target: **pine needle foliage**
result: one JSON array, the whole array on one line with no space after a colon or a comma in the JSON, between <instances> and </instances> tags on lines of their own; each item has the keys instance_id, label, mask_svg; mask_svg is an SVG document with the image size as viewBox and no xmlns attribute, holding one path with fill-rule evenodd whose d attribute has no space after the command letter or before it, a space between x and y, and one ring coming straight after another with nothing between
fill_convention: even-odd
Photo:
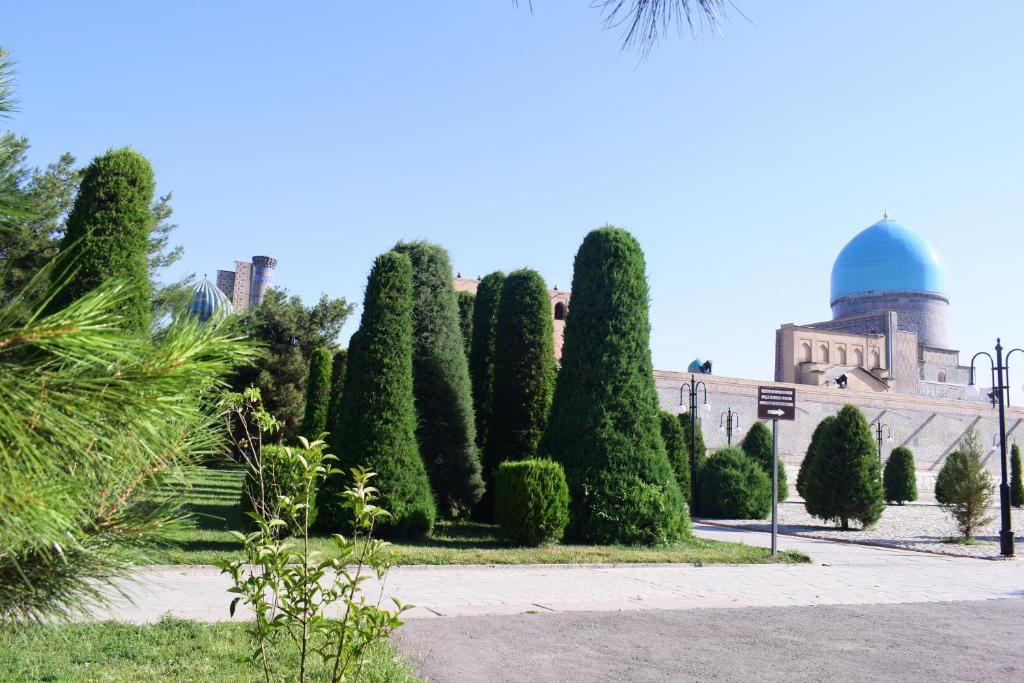
<instances>
[{"instance_id":1,"label":"pine needle foliage","mask_svg":"<svg viewBox=\"0 0 1024 683\"><path fill-rule=\"evenodd\" d=\"M504 272L496 271L483 277L478 286L474 304L472 340L469 358L469 367L471 377L477 439L477 444L481 453L485 453L487 448L487 439L493 419L494 379L494 359L496 336L497 313L505 278Z\"/></svg>"},{"instance_id":2,"label":"pine needle foliage","mask_svg":"<svg viewBox=\"0 0 1024 683\"><path fill-rule=\"evenodd\" d=\"M876 445L866 420L858 408L848 403L839 412L827 430L823 433L814 456L814 464L807 473L804 495L809 512L828 521L837 520L843 530L849 529L849 520L856 520L864 527L875 524L885 507L883 489Z\"/></svg>"},{"instance_id":3,"label":"pine needle foliage","mask_svg":"<svg viewBox=\"0 0 1024 683\"><path fill-rule=\"evenodd\" d=\"M1022 468L1020 448L1017 444L1013 444L1011 449L1010 466L1010 493L1011 505L1015 507L1020 507L1024 506L1024 479L1022 479Z\"/></svg>"},{"instance_id":4,"label":"pine needle foliage","mask_svg":"<svg viewBox=\"0 0 1024 683\"><path fill-rule=\"evenodd\" d=\"M886 502L902 505L909 501L916 501L918 496L916 481L916 469L913 454L908 448L901 446L893 450L884 467L883 480Z\"/></svg>"},{"instance_id":5,"label":"pine needle foliage","mask_svg":"<svg viewBox=\"0 0 1024 683\"><path fill-rule=\"evenodd\" d=\"M361 466L378 473L380 504L392 514L380 520L379 534L398 538L423 537L431 531L436 513L434 500L416 439L417 416L414 403L413 356L413 271L408 255L390 252L377 257L368 279L360 327L350 341L346 382L341 401L339 423L332 428L334 449L344 473ZM349 534L350 520L345 500L340 495L349 484L346 477L339 476L328 479L320 495L320 528Z\"/></svg>"},{"instance_id":6,"label":"pine needle foliage","mask_svg":"<svg viewBox=\"0 0 1024 683\"><path fill-rule=\"evenodd\" d=\"M320 347L313 352L309 365L309 370L306 382L305 411L302 429L302 433L310 438L316 438L326 430L332 383L332 358L331 349L324 347Z\"/></svg>"},{"instance_id":7,"label":"pine needle foliage","mask_svg":"<svg viewBox=\"0 0 1024 683\"><path fill-rule=\"evenodd\" d=\"M468 363L464 350L449 255L442 247L426 242L397 243L395 251L408 255L413 268L413 378L419 422L417 434L420 450L441 512L450 518L466 514L480 499L485 489L477 447ZM387 475L381 471L381 480Z\"/></svg>"},{"instance_id":8,"label":"pine needle foliage","mask_svg":"<svg viewBox=\"0 0 1024 683\"><path fill-rule=\"evenodd\" d=\"M689 452L689 446L685 439L685 434L676 415L665 411L660 411L660 425L662 439L665 445L666 451L681 492L687 501L691 493L691 476Z\"/></svg>"},{"instance_id":9,"label":"pine needle foliage","mask_svg":"<svg viewBox=\"0 0 1024 683\"><path fill-rule=\"evenodd\" d=\"M979 434L975 428L971 426L956 450L948 456L936 479L934 492L936 500L954 519L964 540L972 540L977 529L990 522L989 509L992 501L994 487L982 459L983 451Z\"/></svg>"},{"instance_id":10,"label":"pine needle foliage","mask_svg":"<svg viewBox=\"0 0 1024 683\"><path fill-rule=\"evenodd\" d=\"M154 338L137 334L136 319L125 315L135 299L134 282L111 280L82 295L60 310L48 313L47 298L32 301L16 300L0 308L0 621L69 616L95 606L133 563L144 559L146 547L184 524L179 498L162 495L158 486L200 455L223 451L223 433L213 409L213 395L231 366L248 358L249 350L221 326L184 319L161 330ZM49 267L38 276L44 281L66 281L69 274ZM27 321L20 318L25 310L36 311Z\"/></svg>"},{"instance_id":11,"label":"pine needle foliage","mask_svg":"<svg viewBox=\"0 0 1024 683\"><path fill-rule=\"evenodd\" d=\"M541 448L543 454L563 463L570 491L571 519L567 535L571 540L604 543L654 543L674 540L688 532L689 518L660 434L659 409L649 346L648 293L644 257L638 242L625 230L609 226L592 231L585 238L575 258L572 288L574 302L567 315L562 363L557 379L551 414Z\"/></svg>"},{"instance_id":12,"label":"pine needle foliage","mask_svg":"<svg viewBox=\"0 0 1024 683\"><path fill-rule=\"evenodd\" d=\"M747 456L764 470L770 481L773 467L773 436L771 431L763 421L756 421L751 426L740 445L741 449ZM785 501L788 497L788 483L785 468L780 460L778 467L778 501Z\"/></svg>"},{"instance_id":13,"label":"pine needle foliage","mask_svg":"<svg viewBox=\"0 0 1024 683\"><path fill-rule=\"evenodd\" d=\"M493 487L495 474L501 463L507 460L524 460L536 457L550 411L555 379L555 364L550 300L544 280L535 270L524 269L513 272L505 279L497 315L494 367L493 423L484 457L485 482L489 489ZM480 502L486 507L489 495Z\"/></svg>"},{"instance_id":14,"label":"pine needle foliage","mask_svg":"<svg viewBox=\"0 0 1024 683\"><path fill-rule=\"evenodd\" d=\"M84 171L77 197L67 220L66 230L60 246L61 259L73 258L77 268L76 274L55 296L55 307L63 307L112 278L123 279L127 287L120 304L125 326L142 334L149 330L152 322L152 286L149 276L149 242L153 219L151 211L155 187L153 171L147 159L130 148L111 149L93 160Z\"/></svg>"}]
</instances>

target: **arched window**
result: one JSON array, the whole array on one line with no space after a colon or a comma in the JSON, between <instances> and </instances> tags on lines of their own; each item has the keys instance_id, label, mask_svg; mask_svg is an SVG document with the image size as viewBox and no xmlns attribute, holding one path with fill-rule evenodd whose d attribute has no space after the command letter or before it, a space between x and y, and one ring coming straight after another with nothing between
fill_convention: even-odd
<instances>
[{"instance_id":1,"label":"arched window","mask_svg":"<svg viewBox=\"0 0 1024 683\"><path fill-rule=\"evenodd\" d=\"M872 350L871 355L871 360L872 364L871 369L880 368L880 358L878 350Z\"/></svg>"},{"instance_id":2,"label":"arched window","mask_svg":"<svg viewBox=\"0 0 1024 683\"><path fill-rule=\"evenodd\" d=\"M838 361L840 365L846 365L847 361L847 353L845 347L838 347Z\"/></svg>"},{"instance_id":3,"label":"arched window","mask_svg":"<svg viewBox=\"0 0 1024 683\"><path fill-rule=\"evenodd\" d=\"M863 367L864 363L863 351L859 348L855 348L853 357L854 361L854 365L858 367Z\"/></svg>"},{"instance_id":4,"label":"arched window","mask_svg":"<svg viewBox=\"0 0 1024 683\"><path fill-rule=\"evenodd\" d=\"M827 344L821 344L819 348L819 356L820 354L819 362L824 363L829 363L829 348Z\"/></svg>"},{"instance_id":5,"label":"arched window","mask_svg":"<svg viewBox=\"0 0 1024 683\"><path fill-rule=\"evenodd\" d=\"M554 309L554 320L565 320L566 308L564 302L556 302Z\"/></svg>"},{"instance_id":6,"label":"arched window","mask_svg":"<svg viewBox=\"0 0 1024 683\"><path fill-rule=\"evenodd\" d=\"M802 345L803 362L812 362L812 350L810 342L804 342Z\"/></svg>"},{"instance_id":7,"label":"arched window","mask_svg":"<svg viewBox=\"0 0 1024 683\"><path fill-rule=\"evenodd\" d=\"M945 371L939 371L938 374L937 381L940 383L945 383L947 382L947 378L946 373Z\"/></svg>"}]
</instances>

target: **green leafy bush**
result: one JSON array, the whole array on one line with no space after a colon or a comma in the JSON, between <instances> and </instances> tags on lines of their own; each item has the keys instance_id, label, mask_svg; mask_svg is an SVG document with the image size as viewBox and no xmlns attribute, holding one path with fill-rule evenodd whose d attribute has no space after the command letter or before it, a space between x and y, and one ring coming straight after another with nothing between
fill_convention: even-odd
<instances>
[{"instance_id":1,"label":"green leafy bush","mask_svg":"<svg viewBox=\"0 0 1024 683\"><path fill-rule=\"evenodd\" d=\"M1018 444L1013 444L1011 449L1010 468L1011 472L1010 481L1010 493L1011 505L1017 507L1024 506L1024 481L1022 481L1022 467L1020 450Z\"/></svg>"},{"instance_id":2,"label":"green leafy bush","mask_svg":"<svg viewBox=\"0 0 1024 683\"><path fill-rule=\"evenodd\" d=\"M767 516L771 509L771 483L768 474L739 448L729 447L718 451L704 461L698 476L698 507L702 515L715 518L730 519L760 519Z\"/></svg>"},{"instance_id":3,"label":"green leafy bush","mask_svg":"<svg viewBox=\"0 0 1024 683\"><path fill-rule=\"evenodd\" d=\"M901 446L894 449L885 465L883 479L886 502L902 505L904 502L917 500L916 471L913 455L909 449Z\"/></svg>"},{"instance_id":4,"label":"green leafy bush","mask_svg":"<svg viewBox=\"0 0 1024 683\"><path fill-rule=\"evenodd\" d=\"M302 429L304 435L308 438L316 439L324 432L327 426L328 411L330 399L332 375L332 357L330 349L321 346L313 352L309 365L309 370L306 383L305 412Z\"/></svg>"},{"instance_id":5,"label":"green leafy bush","mask_svg":"<svg viewBox=\"0 0 1024 683\"><path fill-rule=\"evenodd\" d=\"M363 466L380 474L380 499L391 514L379 521L381 536L421 538L432 530L436 512L434 499L415 435L417 421L413 390L412 319L413 291L411 263L407 255L390 252L377 257L368 279L360 327L350 341L346 383L342 393L339 422L333 429L332 444L343 472ZM346 484L344 477L331 477L320 495L322 511L320 528L346 534L349 526L348 509L340 496Z\"/></svg>"},{"instance_id":6,"label":"green leafy bush","mask_svg":"<svg viewBox=\"0 0 1024 683\"><path fill-rule=\"evenodd\" d=\"M875 523L885 508L884 493L875 441L863 414L854 405L846 404L822 433L814 449L813 464L806 473L803 484L805 502L808 512L827 521L837 520L843 530L849 529L849 519L858 520L864 528Z\"/></svg>"},{"instance_id":7,"label":"green leafy bush","mask_svg":"<svg viewBox=\"0 0 1024 683\"><path fill-rule=\"evenodd\" d=\"M667 454L680 489L685 499L689 500L691 493L690 481L691 477L690 467L689 448L685 440L685 434L676 416L666 411L660 411L660 418L661 435Z\"/></svg>"},{"instance_id":8,"label":"green leafy bush","mask_svg":"<svg viewBox=\"0 0 1024 683\"><path fill-rule=\"evenodd\" d=\"M977 431L972 427L965 436L958 449L948 456L936 479L935 490L935 499L954 519L963 538L970 541L977 529L991 521L988 512L993 496L993 484L982 460L982 449Z\"/></svg>"},{"instance_id":9,"label":"green leafy bush","mask_svg":"<svg viewBox=\"0 0 1024 683\"><path fill-rule=\"evenodd\" d=\"M323 455L322 447L316 446L308 450L301 448L291 448L274 445L263 445L261 454L246 464L246 475L241 495L240 506L243 513L254 512L267 522L275 518L284 517L279 499L283 496L296 499L302 494L305 481L303 477L304 469L293 455L293 451L302 455L311 467L319 464ZM301 519L285 518L286 526L276 528L279 535L300 533ZM309 511L309 523L314 525L318 512L315 499L311 503Z\"/></svg>"},{"instance_id":10,"label":"green leafy bush","mask_svg":"<svg viewBox=\"0 0 1024 683\"><path fill-rule=\"evenodd\" d=\"M649 297L643 253L637 241L625 230L608 226L588 233L575 258L572 288L573 302L566 321L561 369L558 374L551 414L540 451L564 464L571 497L571 518L567 535L577 541L635 543L677 539L686 533L689 525L685 503L666 454L659 427L659 404L654 382L649 343Z\"/></svg>"},{"instance_id":11,"label":"green leafy bush","mask_svg":"<svg viewBox=\"0 0 1024 683\"><path fill-rule=\"evenodd\" d=\"M479 501L485 489L477 447L468 364L462 341L458 308L453 285L453 275L447 252L440 246L425 242L397 243L395 251L409 256L413 267L413 371L416 406L419 417L417 432L419 447L440 511L447 516L464 515Z\"/></svg>"},{"instance_id":12,"label":"green leafy bush","mask_svg":"<svg viewBox=\"0 0 1024 683\"><path fill-rule=\"evenodd\" d=\"M773 436L771 430L764 422L756 421L747 432L740 446L746 455L763 469L768 476L770 482L773 466ZM780 460L778 464L778 501L785 501L788 497L788 483L784 464Z\"/></svg>"},{"instance_id":13,"label":"green leafy bush","mask_svg":"<svg viewBox=\"0 0 1024 683\"><path fill-rule=\"evenodd\" d=\"M569 519L569 494L563 469L560 464L550 460L535 459L504 461L499 467L495 477L495 516L502 529L503 534L514 543L531 546L560 541Z\"/></svg>"}]
</instances>

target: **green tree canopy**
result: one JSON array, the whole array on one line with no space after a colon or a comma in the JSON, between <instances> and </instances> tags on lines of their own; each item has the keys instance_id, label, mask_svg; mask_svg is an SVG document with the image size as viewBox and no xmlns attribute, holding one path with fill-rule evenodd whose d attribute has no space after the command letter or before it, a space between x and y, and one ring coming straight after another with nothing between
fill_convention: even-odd
<instances>
[{"instance_id":1,"label":"green tree canopy","mask_svg":"<svg viewBox=\"0 0 1024 683\"><path fill-rule=\"evenodd\" d=\"M764 470L770 481L773 467L773 452L774 448L772 432L764 422L756 421L751 426L741 443L740 447L749 458ZM780 460L778 468L778 501L785 501L788 497L788 483L784 465Z\"/></svg>"},{"instance_id":2,"label":"green tree canopy","mask_svg":"<svg viewBox=\"0 0 1024 683\"><path fill-rule=\"evenodd\" d=\"M493 418L494 378L494 360L497 313L505 277L501 271L488 274L479 283L474 304L472 341L469 359L477 436L477 442L480 452L486 452L487 435L490 431Z\"/></svg>"},{"instance_id":3,"label":"green tree canopy","mask_svg":"<svg viewBox=\"0 0 1024 683\"><path fill-rule=\"evenodd\" d=\"M916 471L913 454L908 448L900 446L893 450L885 465L883 480L886 501L903 505L904 502L917 500Z\"/></svg>"},{"instance_id":4,"label":"green tree canopy","mask_svg":"<svg viewBox=\"0 0 1024 683\"><path fill-rule=\"evenodd\" d=\"M326 429L333 430L340 421L340 413L341 399L346 379L348 350L340 348L335 350L332 358L331 387L326 424Z\"/></svg>"},{"instance_id":5,"label":"green tree canopy","mask_svg":"<svg viewBox=\"0 0 1024 683\"><path fill-rule=\"evenodd\" d=\"M473 293L466 291L459 291L457 294L457 300L459 315L460 330L463 342L464 351L468 359L471 353L473 318L473 313L475 297Z\"/></svg>"},{"instance_id":6,"label":"green tree canopy","mask_svg":"<svg viewBox=\"0 0 1024 683\"><path fill-rule=\"evenodd\" d=\"M308 440L315 440L324 432L327 426L327 421L332 379L332 350L324 346L314 350L309 363L309 369L306 384L305 407L304 417L302 425L302 433Z\"/></svg>"},{"instance_id":7,"label":"green tree canopy","mask_svg":"<svg viewBox=\"0 0 1024 683\"><path fill-rule=\"evenodd\" d=\"M679 487L684 497L688 500L691 493L691 476L689 452L689 446L686 442L684 432L676 415L663 410L660 414L660 423L662 439L665 445L667 455L671 464Z\"/></svg>"},{"instance_id":8,"label":"green tree canopy","mask_svg":"<svg viewBox=\"0 0 1024 683\"><path fill-rule=\"evenodd\" d=\"M643 253L637 241L625 230L606 226L588 234L576 255L572 287L573 303L567 315L561 369L558 374L551 413L541 451L564 465L570 491L571 519L567 537L580 541L633 543L677 539L688 531L688 516L660 435L659 408L649 347L648 292Z\"/></svg>"},{"instance_id":9,"label":"green tree canopy","mask_svg":"<svg viewBox=\"0 0 1024 683\"><path fill-rule=\"evenodd\" d=\"M1012 445L1010 463L1011 474L1010 481L1010 489L1011 505L1018 507L1024 506L1024 479L1022 479L1022 473L1021 456L1019 447L1016 443Z\"/></svg>"}]
</instances>

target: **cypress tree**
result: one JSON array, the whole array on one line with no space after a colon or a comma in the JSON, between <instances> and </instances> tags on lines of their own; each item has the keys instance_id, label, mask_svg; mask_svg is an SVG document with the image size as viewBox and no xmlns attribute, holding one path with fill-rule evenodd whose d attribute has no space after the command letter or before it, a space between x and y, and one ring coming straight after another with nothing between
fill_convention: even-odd
<instances>
[{"instance_id":1,"label":"cypress tree","mask_svg":"<svg viewBox=\"0 0 1024 683\"><path fill-rule=\"evenodd\" d=\"M685 439L685 434L676 415L665 411L660 411L660 430L667 454L681 492L687 501L691 493L691 477L689 451L689 445Z\"/></svg>"},{"instance_id":2,"label":"cypress tree","mask_svg":"<svg viewBox=\"0 0 1024 683\"><path fill-rule=\"evenodd\" d=\"M815 453L815 461L805 485L808 510L815 509L814 514L826 520L838 520L843 531L849 529L849 519L855 519L865 528L877 521L884 509L884 495L876 447L871 431L861 411L851 404L845 404L823 436L820 450Z\"/></svg>"},{"instance_id":3,"label":"cypress tree","mask_svg":"<svg viewBox=\"0 0 1024 683\"><path fill-rule=\"evenodd\" d=\"M457 299L459 314L460 329L462 336L464 352L468 360L471 352L473 317L473 313L475 297L473 293L466 291L459 291L457 294Z\"/></svg>"},{"instance_id":4,"label":"cypress tree","mask_svg":"<svg viewBox=\"0 0 1024 683\"><path fill-rule=\"evenodd\" d=\"M440 510L448 516L457 516L469 511L481 498L484 488L477 448L468 364L460 333L458 307L453 287L451 266L447 252L440 246L424 242L396 244L395 250L409 256L413 267L413 357L414 388L419 419L417 434L420 449Z\"/></svg>"},{"instance_id":5,"label":"cypress tree","mask_svg":"<svg viewBox=\"0 0 1024 683\"><path fill-rule=\"evenodd\" d=\"M506 460L534 459L547 422L554 390L555 366L550 298L543 278L533 270L523 269L512 272L504 281L497 314L494 359L493 420L484 457L484 473L486 486L493 491L494 477L501 463ZM492 495L485 494L482 507L485 512L493 507Z\"/></svg>"},{"instance_id":6,"label":"cypress tree","mask_svg":"<svg viewBox=\"0 0 1024 683\"><path fill-rule=\"evenodd\" d=\"M832 425L836 420L836 415L829 415L820 422L815 429L798 472L796 487L798 494L805 500L805 507L812 516L821 516L807 494L808 481L813 477L811 473L817 463L817 455L826 447Z\"/></svg>"},{"instance_id":7,"label":"cypress tree","mask_svg":"<svg viewBox=\"0 0 1024 683\"><path fill-rule=\"evenodd\" d=\"M435 507L426 471L419 452L415 434L417 419L414 402L412 334L413 286L412 266L407 255L390 252L378 257L369 276L360 327L350 342L346 380L341 399L339 424L335 428L335 450L343 473L358 465L366 466L379 474L373 483L380 491L380 505L391 514L382 521L381 534L394 537L420 537L430 532L435 518ZM338 495L348 483L347 475L329 478L319 496L320 528L347 533L348 517Z\"/></svg>"},{"instance_id":8,"label":"cypress tree","mask_svg":"<svg viewBox=\"0 0 1024 683\"><path fill-rule=\"evenodd\" d=\"M758 465L739 448L729 447L719 450L703 462L699 475L698 505L702 515L723 519L762 519L771 512L771 480Z\"/></svg>"},{"instance_id":9,"label":"cypress tree","mask_svg":"<svg viewBox=\"0 0 1024 683\"><path fill-rule=\"evenodd\" d=\"M883 480L886 501L901 505L905 502L917 500L916 471L913 455L909 449L901 446L894 449L885 465Z\"/></svg>"},{"instance_id":10,"label":"cypress tree","mask_svg":"<svg viewBox=\"0 0 1024 683\"><path fill-rule=\"evenodd\" d=\"M342 395L347 372L347 349L336 349L332 359L330 400L328 406L326 429L334 430L340 421L340 408ZM328 439L334 444L333 435Z\"/></svg>"},{"instance_id":11,"label":"cypress tree","mask_svg":"<svg viewBox=\"0 0 1024 683\"><path fill-rule=\"evenodd\" d=\"M643 253L637 241L625 230L608 226L590 232L583 242L575 258L572 288L574 302L567 316L561 368L557 378L551 413L541 451L564 465L571 495L571 518L568 536L574 540L604 543L660 542L678 538L688 532L689 518L660 435L659 410L649 346L648 293Z\"/></svg>"},{"instance_id":12,"label":"cypress tree","mask_svg":"<svg viewBox=\"0 0 1024 683\"><path fill-rule=\"evenodd\" d=\"M1020 450L1018 445L1014 443L1011 448L1010 469L1011 473L1010 478L1010 490L1011 506L1020 507L1024 506L1024 481L1022 481L1022 467Z\"/></svg>"},{"instance_id":13,"label":"cypress tree","mask_svg":"<svg viewBox=\"0 0 1024 683\"><path fill-rule=\"evenodd\" d=\"M95 158L84 171L77 197L67 220L67 227L60 246L61 259L78 270L53 301L56 308L63 308L111 278L120 278L126 281L126 291L118 312L124 316L125 326L132 331L146 333L151 325L151 305L152 287L148 272L149 236L153 223L150 207L153 200L155 184L152 168L146 158L129 147L108 151L103 155Z\"/></svg>"},{"instance_id":14,"label":"cypress tree","mask_svg":"<svg viewBox=\"0 0 1024 683\"><path fill-rule=\"evenodd\" d=\"M477 444L481 453L485 453L487 448L487 437L490 431L493 418L494 378L494 357L496 334L497 312L505 277L504 273L498 271L485 276L479 284L473 311L473 326L471 350L469 360L475 416Z\"/></svg>"},{"instance_id":15,"label":"cypress tree","mask_svg":"<svg viewBox=\"0 0 1024 683\"><path fill-rule=\"evenodd\" d=\"M332 378L332 360L330 348L320 347L313 352L310 361L306 385L304 418L302 425L302 435L311 440L315 439L326 430Z\"/></svg>"},{"instance_id":16,"label":"cypress tree","mask_svg":"<svg viewBox=\"0 0 1024 683\"><path fill-rule=\"evenodd\" d=\"M678 420L683 432L684 439L691 468L691 474L688 480L690 484L690 492L686 497L688 501L696 500L696 492L694 488L696 482L692 481L692 476L694 469L699 470L706 458L706 448L703 436L700 418L698 415L695 424L696 439L695 450L692 446L691 431L691 419L689 411L678 414Z\"/></svg>"},{"instance_id":17,"label":"cypress tree","mask_svg":"<svg viewBox=\"0 0 1024 683\"><path fill-rule=\"evenodd\" d=\"M773 436L771 431L764 422L756 421L747 432L740 446L746 455L763 469L771 481L773 455ZM780 459L778 470L778 501L785 501L788 497L788 483L784 466Z\"/></svg>"},{"instance_id":18,"label":"cypress tree","mask_svg":"<svg viewBox=\"0 0 1024 683\"><path fill-rule=\"evenodd\" d=\"M944 510L953 517L964 540L973 540L975 531L992 520L988 514L994 491L990 476L983 463L981 441L976 428L970 427L956 451L948 456L937 477L934 490L936 500Z\"/></svg>"}]
</instances>

